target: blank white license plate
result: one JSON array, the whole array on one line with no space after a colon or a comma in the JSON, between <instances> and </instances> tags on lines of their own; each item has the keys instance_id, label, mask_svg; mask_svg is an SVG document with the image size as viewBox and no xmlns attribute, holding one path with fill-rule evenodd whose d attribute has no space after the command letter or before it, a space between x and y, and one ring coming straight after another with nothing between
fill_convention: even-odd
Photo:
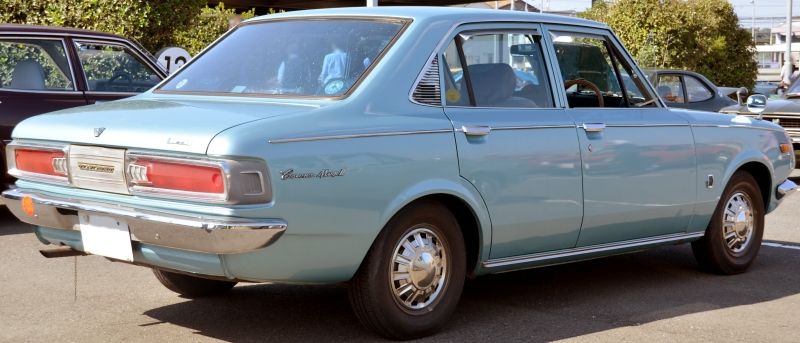
<instances>
[{"instance_id":1,"label":"blank white license plate","mask_svg":"<svg viewBox=\"0 0 800 343\"><path fill-rule=\"evenodd\" d=\"M110 217L79 213L79 219L81 236L84 250L88 253L125 261L133 262L133 254L129 230L127 222Z\"/></svg>"}]
</instances>

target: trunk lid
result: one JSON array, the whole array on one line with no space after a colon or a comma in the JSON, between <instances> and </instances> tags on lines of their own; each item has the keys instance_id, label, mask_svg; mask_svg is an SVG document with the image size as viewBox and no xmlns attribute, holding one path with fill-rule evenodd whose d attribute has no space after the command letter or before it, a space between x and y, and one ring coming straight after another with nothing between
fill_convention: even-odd
<instances>
[{"instance_id":1,"label":"trunk lid","mask_svg":"<svg viewBox=\"0 0 800 343\"><path fill-rule=\"evenodd\" d=\"M69 109L36 116L23 121L14 129L12 137L16 139L58 141L82 144L115 147L136 148L205 154L209 143L218 133L235 126L261 119L316 109L318 106L238 101L213 101L170 99L127 99L118 101Z\"/></svg>"}]
</instances>

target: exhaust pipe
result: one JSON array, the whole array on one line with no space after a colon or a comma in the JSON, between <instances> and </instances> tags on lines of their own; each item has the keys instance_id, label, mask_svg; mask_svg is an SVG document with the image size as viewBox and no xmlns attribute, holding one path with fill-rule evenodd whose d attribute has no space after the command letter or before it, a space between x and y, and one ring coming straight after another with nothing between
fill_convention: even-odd
<instances>
[{"instance_id":1,"label":"exhaust pipe","mask_svg":"<svg viewBox=\"0 0 800 343\"><path fill-rule=\"evenodd\" d=\"M55 258L77 256L84 256L89 255L83 252L75 250L70 247L57 247L59 248L47 249L41 249L39 252L46 258Z\"/></svg>"}]
</instances>

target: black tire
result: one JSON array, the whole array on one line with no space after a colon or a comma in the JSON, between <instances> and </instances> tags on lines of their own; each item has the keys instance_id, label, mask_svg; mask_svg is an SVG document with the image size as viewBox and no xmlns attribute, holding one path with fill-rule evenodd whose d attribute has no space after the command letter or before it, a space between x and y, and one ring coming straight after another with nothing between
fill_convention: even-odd
<instances>
[{"instance_id":1,"label":"black tire","mask_svg":"<svg viewBox=\"0 0 800 343\"><path fill-rule=\"evenodd\" d=\"M422 201L402 210L389 222L377 238L349 286L349 297L351 305L360 322L369 329L384 337L394 339L413 339L433 334L442 328L451 316L459 301L465 280L466 258L464 240L457 221L449 210L438 202ZM414 254L418 252L401 243L418 244L408 239L415 233L419 233L430 242L439 242L439 251L444 253L424 256L423 248L419 248L420 253L409 259L423 266L432 266L419 274L400 272L404 265L393 261L396 252ZM408 286L412 288L403 299L403 295L395 296L395 289L401 290ZM421 293L416 304L410 296L418 292L430 292L429 294ZM394 276L408 275L406 279L395 281L392 272ZM438 256L439 260L431 260L431 256ZM426 246L434 247L435 243Z\"/></svg>"},{"instance_id":2,"label":"black tire","mask_svg":"<svg viewBox=\"0 0 800 343\"><path fill-rule=\"evenodd\" d=\"M696 259L704 270L715 273L729 275L745 272L754 261L760 249L764 227L765 206L756 180L747 172L740 171L734 174L723 192L704 237L698 241L692 242L692 249ZM746 229L737 230L742 226L734 226L729 230L732 237L726 238L724 223L726 218L732 218L737 216L726 215L726 208L730 206L737 215L744 212L737 210L737 206L731 206L735 196L744 195L743 201L749 200L752 216L752 234L742 243L736 244L731 248L728 243L749 236L738 232ZM740 218L748 218L745 211Z\"/></svg>"},{"instance_id":3,"label":"black tire","mask_svg":"<svg viewBox=\"0 0 800 343\"><path fill-rule=\"evenodd\" d=\"M238 283L238 282L214 280L202 278L171 272L155 269L151 269L160 283L170 290L183 296L189 298L197 298L222 294L228 291Z\"/></svg>"}]
</instances>

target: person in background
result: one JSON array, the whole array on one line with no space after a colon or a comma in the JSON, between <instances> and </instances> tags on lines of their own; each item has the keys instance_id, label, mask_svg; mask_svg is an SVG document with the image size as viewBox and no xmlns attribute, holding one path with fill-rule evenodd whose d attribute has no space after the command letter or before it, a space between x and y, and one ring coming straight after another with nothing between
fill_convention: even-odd
<instances>
[{"instance_id":1,"label":"person in background","mask_svg":"<svg viewBox=\"0 0 800 343\"><path fill-rule=\"evenodd\" d=\"M280 65L277 71L277 81L281 88L288 89L294 89L300 86L300 79L302 78L301 71L301 63L299 53L299 47L297 43L293 42L288 44L286 50L286 56Z\"/></svg>"},{"instance_id":2,"label":"person in background","mask_svg":"<svg viewBox=\"0 0 800 343\"><path fill-rule=\"evenodd\" d=\"M324 57L322 68L319 78L320 85L324 87L330 80L344 77L347 60L347 55L339 46L335 41L331 45L332 52L328 54Z\"/></svg>"}]
</instances>

